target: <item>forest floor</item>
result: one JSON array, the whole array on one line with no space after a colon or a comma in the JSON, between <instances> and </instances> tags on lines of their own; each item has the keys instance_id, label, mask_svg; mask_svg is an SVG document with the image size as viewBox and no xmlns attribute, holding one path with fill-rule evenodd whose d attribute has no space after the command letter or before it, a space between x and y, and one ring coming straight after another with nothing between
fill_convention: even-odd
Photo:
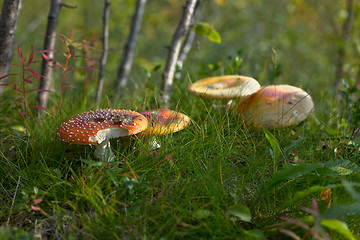
<instances>
[{"instance_id":1,"label":"forest floor","mask_svg":"<svg viewBox=\"0 0 360 240\"><path fill-rule=\"evenodd\" d=\"M92 147L65 143L59 140L56 133L59 124L77 114L92 108L83 103L75 107L73 97L64 97L62 112L47 116L39 123L35 117L28 120L27 135L24 126L24 118L17 116L17 102L11 101L12 96L7 94L9 104L2 105L1 146L0 191L1 195L0 236L34 236L41 239L191 239L199 238L210 239L296 239L295 235L317 239L355 239L360 236L360 192L360 137L353 134L350 128L340 126L342 113L335 109L333 113L320 115L315 112L304 122L295 126L270 129L250 128L245 125L234 111L234 106L227 108L217 101L207 101L184 93L185 89L174 89L173 104L179 107L174 109L191 117L191 124L186 129L172 134L155 137L161 148L151 149L152 137L133 139L112 140L112 145L116 158L114 162L96 161ZM150 98L140 98L130 104L128 109L141 110L153 107Z\"/></svg>"}]
</instances>

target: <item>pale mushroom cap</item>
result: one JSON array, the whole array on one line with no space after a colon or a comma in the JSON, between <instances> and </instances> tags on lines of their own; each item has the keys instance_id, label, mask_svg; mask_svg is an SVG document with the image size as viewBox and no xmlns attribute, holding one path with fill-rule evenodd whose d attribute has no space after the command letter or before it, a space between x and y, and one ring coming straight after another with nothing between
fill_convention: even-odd
<instances>
[{"instance_id":1,"label":"pale mushroom cap","mask_svg":"<svg viewBox=\"0 0 360 240\"><path fill-rule=\"evenodd\" d=\"M186 115L182 113L167 109L157 109L153 110L148 110L140 112L142 114L148 119L149 125L147 130L142 133L149 135L162 135L171 133L176 132L183 129L189 125L191 119Z\"/></svg>"},{"instance_id":2,"label":"pale mushroom cap","mask_svg":"<svg viewBox=\"0 0 360 240\"><path fill-rule=\"evenodd\" d=\"M243 98L254 93L260 89L260 84L254 79L250 77L237 75L227 75L225 76L220 76L207 78L199 80L195 82L188 87L188 92L195 95L203 97L203 98L228 100L236 98Z\"/></svg>"},{"instance_id":3,"label":"pale mushroom cap","mask_svg":"<svg viewBox=\"0 0 360 240\"><path fill-rule=\"evenodd\" d=\"M148 122L147 118L139 113L127 110L107 109L98 110L86 112L78 115L61 124L57 131L58 136L63 141L78 144L87 144L96 145L102 143L105 139L116 138L136 134L143 131L147 128Z\"/></svg>"},{"instance_id":4,"label":"pale mushroom cap","mask_svg":"<svg viewBox=\"0 0 360 240\"><path fill-rule=\"evenodd\" d=\"M314 108L314 104L310 95L302 89L288 85L272 85L264 88L243 100L238 106L238 111L244 118L247 124L252 126L273 127L288 126L300 123L308 117Z\"/></svg>"}]
</instances>

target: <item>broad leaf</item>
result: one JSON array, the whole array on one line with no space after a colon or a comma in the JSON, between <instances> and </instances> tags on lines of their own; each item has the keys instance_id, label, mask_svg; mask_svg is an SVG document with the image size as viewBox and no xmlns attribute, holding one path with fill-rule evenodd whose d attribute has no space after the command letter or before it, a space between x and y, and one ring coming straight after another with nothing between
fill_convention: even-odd
<instances>
[{"instance_id":1,"label":"broad leaf","mask_svg":"<svg viewBox=\"0 0 360 240\"><path fill-rule=\"evenodd\" d=\"M347 160L342 160L339 159L335 160L331 160L323 164L325 169L330 169L333 171L328 174L337 176L339 175L343 176L347 175L360 173L360 167L355 163L351 161Z\"/></svg>"},{"instance_id":2,"label":"broad leaf","mask_svg":"<svg viewBox=\"0 0 360 240\"><path fill-rule=\"evenodd\" d=\"M208 34L208 38L211 42L220 43L221 43L221 37L219 33L214 29L212 29L212 31Z\"/></svg>"},{"instance_id":3,"label":"broad leaf","mask_svg":"<svg viewBox=\"0 0 360 240\"><path fill-rule=\"evenodd\" d=\"M346 223L335 219L322 219L321 221L321 225L338 233L347 239L352 240L356 240L355 236L352 234L348 227Z\"/></svg>"},{"instance_id":4,"label":"broad leaf","mask_svg":"<svg viewBox=\"0 0 360 240\"><path fill-rule=\"evenodd\" d=\"M193 28L194 32L199 35L202 35L207 36L210 41L217 43L221 43L221 39L220 35L209 23L201 22L197 22Z\"/></svg>"},{"instance_id":5,"label":"broad leaf","mask_svg":"<svg viewBox=\"0 0 360 240\"><path fill-rule=\"evenodd\" d=\"M251 217L250 210L245 206L241 204L235 204L229 208L228 212L241 220L247 222L251 222Z\"/></svg>"}]
</instances>

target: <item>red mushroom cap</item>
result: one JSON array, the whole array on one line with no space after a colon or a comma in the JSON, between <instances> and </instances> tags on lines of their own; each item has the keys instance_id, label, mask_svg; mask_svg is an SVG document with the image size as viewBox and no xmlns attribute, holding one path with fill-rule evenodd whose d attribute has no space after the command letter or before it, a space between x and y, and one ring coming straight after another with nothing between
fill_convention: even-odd
<instances>
[{"instance_id":1,"label":"red mushroom cap","mask_svg":"<svg viewBox=\"0 0 360 240\"><path fill-rule=\"evenodd\" d=\"M190 122L190 118L186 115L172 110L166 109L156 109L154 110L147 110L140 112L142 114L148 119L149 125L148 129L140 134L153 135L162 135L171 133L176 132L183 129L188 126Z\"/></svg>"},{"instance_id":2,"label":"red mushroom cap","mask_svg":"<svg viewBox=\"0 0 360 240\"><path fill-rule=\"evenodd\" d=\"M297 87L289 85L270 85L251 95L244 99L238 106L238 112L244 117L247 124L252 126L273 127L288 126L300 123L300 122L305 120L310 114L314 108L314 104L310 95L303 90Z\"/></svg>"},{"instance_id":3,"label":"red mushroom cap","mask_svg":"<svg viewBox=\"0 0 360 240\"><path fill-rule=\"evenodd\" d=\"M111 109L102 109L86 112L78 115L61 124L57 131L58 136L63 141L78 144L87 144L96 145L102 142L106 139L121 137L136 134L143 131L147 128L148 122L147 118L140 114L134 111Z\"/></svg>"}]
</instances>

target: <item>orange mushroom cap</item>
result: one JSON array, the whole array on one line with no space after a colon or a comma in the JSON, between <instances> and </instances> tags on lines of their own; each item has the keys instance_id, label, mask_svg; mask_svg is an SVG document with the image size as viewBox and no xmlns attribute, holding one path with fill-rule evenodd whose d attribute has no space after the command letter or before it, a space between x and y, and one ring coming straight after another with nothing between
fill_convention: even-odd
<instances>
[{"instance_id":1,"label":"orange mushroom cap","mask_svg":"<svg viewBox=\"0 0 360 240\"><path fill-rule=\"evenodd\" d=\"M143 131L147 128L148 122L147 118L140 114L134 111L111 109L102 109L86 112L78 115L61 124L57 131L59 138L63 141L78 144L86 144L97 145L107 139L132 135Z\"/></svg>"},{"instance_id":2,"label":"orange mushroom cap","mask_svg":"<svg viewBox=\"0 0 360 240\"><path fill-rule=\"evenodd\" d=\"M314 104L310 95L302 89L288 85L271 85L264 88L244 99L238 106L238 111L244 118L247 124L256 127L262 126L263 127L273 127L288 126L300 123L308 117L314 108Z\"/></svg>"},{"instance_id":3,"label":"orange mushroom cap","mask_svg":"<svg viewBox=\"0 0 360 240\"><path fill-rule=\"evenodd\" d=\"M166 109L157 109L153 110L147 110L140 112L143 115L148 119L149 123L148 129L140 134L151 135L162 135L171 133L176 132L183 129L189 125L191 119L186 115L172 110Z\"/></svg>"},{"instance_id":4,"label":"orange mushroom cap","mask_svg":"<svg viewBox=\"0 0 360 240\"><path fill-rule=\"evenodd\" d=\"M254 79L250 77L237 75L224 75L226 76L221 76L205 78L197 81L190 85L187 89L189 93L206 98L211 99L228 100L236 98L243 98L254 93L260 89L260 84Z\"/></svg>"}]
</instances>

